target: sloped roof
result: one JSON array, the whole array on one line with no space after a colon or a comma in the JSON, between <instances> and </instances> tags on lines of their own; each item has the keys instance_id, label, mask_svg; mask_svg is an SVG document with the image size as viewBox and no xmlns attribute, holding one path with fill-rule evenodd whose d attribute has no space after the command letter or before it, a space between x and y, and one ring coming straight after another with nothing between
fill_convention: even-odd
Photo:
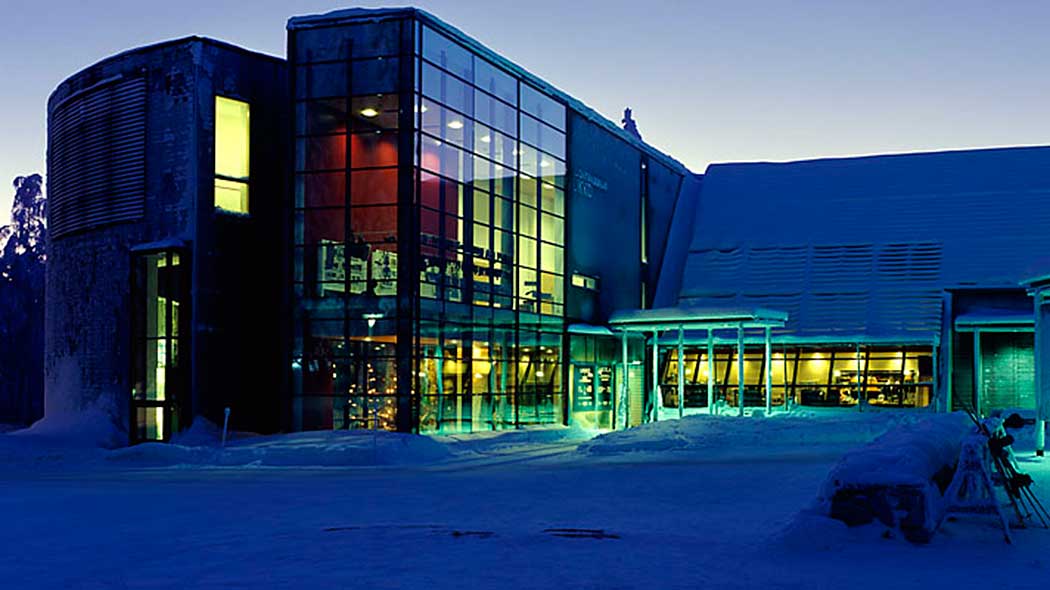
<instances>
[{"instance_id":1,"label":"sloped roof","mask_svg":"<svg viewBox=\"0 0 1050 590\"><path fill-rule=\"evenodd\" d=\"M1050 270L1050 159L1050 146L957 151L816 160L788 163L718 164L707 168L677 299L679 305L732 306L761 306L788 311L790 320L781 333L802 337L863 338L933 339L940 327L943 288L969 284L1016 286L1021 280Z\"/></svg>"}]
</instances>

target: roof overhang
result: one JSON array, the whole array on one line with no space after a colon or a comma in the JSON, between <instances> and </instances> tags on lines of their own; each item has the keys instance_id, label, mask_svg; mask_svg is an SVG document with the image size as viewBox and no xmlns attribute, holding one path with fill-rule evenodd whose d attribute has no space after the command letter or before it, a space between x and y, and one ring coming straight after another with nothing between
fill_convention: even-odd
<instances>
[{"instance_id":1,"label":"roof overhang","mask_svg":"<svg viewBox=\"0 0 1050 590\"><path fill-rule=\"evenodd\" d=\"M608 322L613 329L630 332L648 332L675 329L696 329L711 330L735 328L778 328L784 326L788 318L787 312L762 308L724 308L680 306L676 307L619 311L612 314Z\"/></svg>"},{"instance_id":2,"label":"roof overhang","mask_svg":"<svg viewBox=\"0 0 1050 590\"><path fill-rule=\"evenodd\" d=\"M1018 310L998 310L993 312L983 311L978 311L962 314L956 317L954 321L955 330L959 332L972 332L976 330L984 331L1017 332L1030 332L1034 330L1034 313Z\"/></svg>"}]
</instances>

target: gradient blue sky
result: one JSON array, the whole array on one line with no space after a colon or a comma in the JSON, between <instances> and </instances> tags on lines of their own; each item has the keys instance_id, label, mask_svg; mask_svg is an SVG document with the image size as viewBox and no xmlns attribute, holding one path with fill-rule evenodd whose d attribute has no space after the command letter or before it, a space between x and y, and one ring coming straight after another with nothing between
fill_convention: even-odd
<instances>
[{"instance_id":1,"label":"gradient blue sky","mask_svg":"<svg viewBox=\"0 0 1050 590\"><path fill-rule=\"evenodd\" d=\"M956 148L1050 143L1050 1L763 1L489 0L419 0L418 4L618 122L624 106L632 106L645 139L701 173L710 162L799 159L812 157ZM0 180L45 169L45 105L48 94L62 79L91 63L127 48L195 33L210 36L271 54L284 55L286 18L354 5L333 0L177 0L0 0L3 33L0 37ZM388 2L358 2L363 6L392 5Z\"/></svg>"}]
</instances>

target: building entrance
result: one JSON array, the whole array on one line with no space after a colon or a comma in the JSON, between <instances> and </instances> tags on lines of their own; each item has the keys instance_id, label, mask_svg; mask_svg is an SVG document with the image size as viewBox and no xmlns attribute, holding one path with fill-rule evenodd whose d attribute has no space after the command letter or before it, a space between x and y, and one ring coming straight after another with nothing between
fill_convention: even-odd
<instances>
[{"instance_id":1,"label":"building entrance","mask_svg":"<svg viewBox=\"0 0 1050 590\"><path fill-rule=\"evenodd\" d=\"M188 283L186 276L184 255L176 250L133 254L132 299L133 304L130 432L131 442L166 441L180 428L180 413L185 410L187 361L181 355L184 323L188 321Z\"/></svg>"}]
</instances>

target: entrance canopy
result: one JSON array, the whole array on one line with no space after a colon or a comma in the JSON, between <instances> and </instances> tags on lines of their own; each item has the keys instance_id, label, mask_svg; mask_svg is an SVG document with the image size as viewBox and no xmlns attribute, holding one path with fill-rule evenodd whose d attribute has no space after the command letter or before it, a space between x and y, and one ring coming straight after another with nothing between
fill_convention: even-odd
<instances>
[{"instance_id":1,"label":"entrance canopy","mask_svg":"<svg viewBox=\"0 0 1050 590\"><path fill-rule=\"evenodd\" d=\"M785 326L789 313L765 308L728 308L689 306L679 306L664 308L620 311L613 313L608 322L615 329L638 332L651 332L655 330L683 329L702 329L709 330L739 328L775 328Z\"/></svg>"},{"instance_id":2,"label":"entrance canopy","mask_svg":"<svg viewBox=\"0 0 1050 590\"><path fill-rule=\"evenodd\" d=\"M659 331L677 330L677 400L679 418L684 415L684 350L686 329L705 330L707 335L708 359L707 399L709 412L715 413L714 354L714 330L733 329L737 330L737 374L742 376L744 372L744 330L758 328L764 330L764 374L765 406L768 413L772 408L771 381L771 329L784 326L789 316L786 312L762 308L736 308L679 306L677 307L623 311L612 314L608 322L612 328L620 331L623 339L623 363L626 371L627 355L626 336L631 332L652 334L652 363L651 392L649 410L653 420L657 419L661 402L659 371ZM744 415L745 380L740 377L736 401L739 416ZM626 400L626 388L621 393Z\"/></svg>"}]
</instances>

